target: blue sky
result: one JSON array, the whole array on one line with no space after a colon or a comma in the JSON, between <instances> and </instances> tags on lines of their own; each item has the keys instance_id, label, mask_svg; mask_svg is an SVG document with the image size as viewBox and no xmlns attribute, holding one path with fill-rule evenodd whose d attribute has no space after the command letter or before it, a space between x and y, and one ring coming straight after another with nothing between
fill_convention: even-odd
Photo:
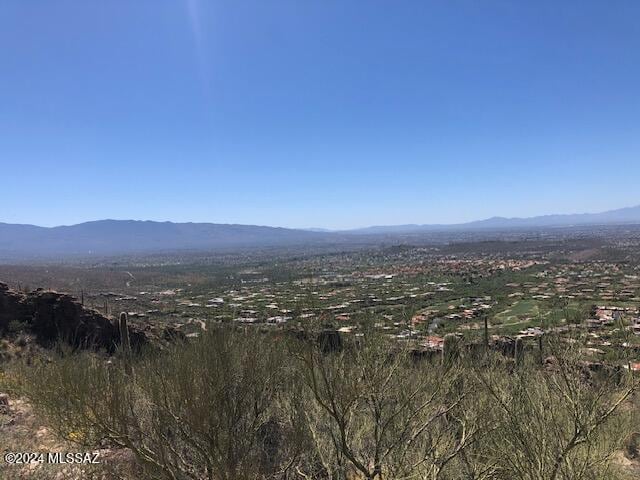
<instances>
[{"instance_id":1,"label":"blue sky","mask_svg":"<svg viewBox=\"0 0 640 480\"><path fill-rule=\"evenodd\" d=\"M105 218L199 221L303 227L349 228L374 224L453 223L497 215L512 216L599 211L640 203L640 2L475 0L410 1L342 0L105 0L45 1L3 0L0 4L0 148L1 222L55 225Z\"/></svg>"}]
</instances>

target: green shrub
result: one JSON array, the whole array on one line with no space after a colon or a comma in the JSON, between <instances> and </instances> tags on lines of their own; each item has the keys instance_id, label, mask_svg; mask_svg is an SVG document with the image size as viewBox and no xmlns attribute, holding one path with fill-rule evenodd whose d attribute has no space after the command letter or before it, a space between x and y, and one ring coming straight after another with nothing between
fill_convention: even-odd
<instances>
[{"instance_id":1,"label":"green shrub","mask_svg":"<svg viewBox=\"0 0 640 480\"><path fill-rule=\"evenodd\" d=\"M134 453L146 478L230 480L263 479L417 479L558 480L613 479L612 453L624 447L623 441L631 431L629 401L638 384L630 374L612 375L593 373L578 361L579 341L571 349L548 338L545 350L557 360L543 368L530 354L517 367L499 354L488 352L482 361L461 354L444 363L439 355L430 360L413 357L410 347L369 332L355 341L344 341L341 349L325 350L317 340L318 332L307 332L296 339L227 328L207 330L200 338L159 351L143 353L133 358L131 375L126 371L120 355L110 359L85 352L72 352L62 347L56 359L42 361L12 375L23 380L18 387L48 419L60 435L81 445L126 447Z\"/></svg>"}]
</instances>

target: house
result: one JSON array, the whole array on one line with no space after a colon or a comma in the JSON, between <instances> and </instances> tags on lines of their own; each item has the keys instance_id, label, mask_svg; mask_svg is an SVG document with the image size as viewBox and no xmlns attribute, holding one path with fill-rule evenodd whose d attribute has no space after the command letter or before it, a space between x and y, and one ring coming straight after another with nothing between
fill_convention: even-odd
<instances>
[{"instance_id":1,"label":"house","mask_svg":"<svg viewBox=\"0 0 640 480\"><path fill-rule=\"evenodd\" d=\"M585 322L587 329L592 330L602 328L603 326L612 325L613 323L613 318L609 317L604 317L600 318L596 318L588 319Z\"/></svg>"},{"instance_id":2,"label":"house","mask_svg":"<svg viewBox=\"0 0 640 480\"><path fill-rule=\"evenodd\" d=\"M631 328L634 334L636 335L640 335L640 317L638 317L632 319Z\"/></svg>"}]
</instances>

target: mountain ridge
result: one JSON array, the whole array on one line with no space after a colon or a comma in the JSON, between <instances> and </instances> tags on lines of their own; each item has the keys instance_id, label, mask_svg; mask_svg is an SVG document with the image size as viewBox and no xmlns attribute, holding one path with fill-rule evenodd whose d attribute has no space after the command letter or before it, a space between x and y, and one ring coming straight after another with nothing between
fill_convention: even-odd
<instances>
[{"instance_id":1,"label":"mountain ridge","mask_svg":"<svg viewBox=\"0 0 640 480\"><path fill-rule=\"evenodd\" d=\"M552 214L530 217L506 217L496 216L485 219L455 224L427 224L385 225L365 227L345 231L352 233L401 233L443 230L454 230L494 228L543 227L553 227L581 225L640 223L640 205L628 207L596 213L564 214Z\"/></svg>"},{"instance_id":2,"label":"mountain ridge","mask_svg":"<svg viewBox=\"0 0 640 480\"><path fill-rule=\"evenodd\" d=\"M569 214L555 214L522 218L492 217L482 220L457 224L418 224L375 226L352 230L298 229L255 225L207 223L203 222L162 222L146 220L96 220L73 225L47 227L25 224L0 223L0 257L10 258L36 256L100 255L135 254L182 251L211 251L236 248L284 247L306 245L322 245L350 241L359 236L382 236L442 232L495 230L519 228L540 228L624 224L640 224L640 205L597 213Z\"/></svg>"}]
</instances>

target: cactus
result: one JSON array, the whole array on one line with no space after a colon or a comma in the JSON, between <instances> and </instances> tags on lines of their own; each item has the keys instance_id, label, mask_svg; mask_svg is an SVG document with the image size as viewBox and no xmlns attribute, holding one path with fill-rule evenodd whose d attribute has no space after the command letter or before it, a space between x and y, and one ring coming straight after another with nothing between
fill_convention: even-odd
<instances>
[{"instance_id":1,"label":"cactus","mask_svg":"<svg viewBox=\"0 0 640 480\"><path fill-rule=\"evenodd\" d=\"M127 315L125 312L121 312L119 319L119 327L121 344L121 348L125 366L125 370L127 374L131 374L132 370L131 363L131 349L129 333L127 322Z\"/></svg>"},{"instance_id":2,"label":"cactus","mask_svg":"<svg viewBox=\"0 0 640 480\"><path fill-rule=\"evenodd\" d=\"M544 363L544 357L543 344L543 340L542 335L539 335L538 338L539 359L540 364L543 365Z\"/></svg>"},{"instance_id":3,"label":"cactus","mask_svg":"<svg viewBox=\"0 0 640 480\"><path fill-rule=\"evenodd\" d=\"M521 365L523 363L524 357L524 343L522 339L520 338L516 338L515 345L515 351L514 353L515 361L517 365Z\"/></svg>"},{"instance_id":4,"label":"cactus","mask_svg":"<svg viewBox=\"0 0 640 480\"><path fill-rule=\"evenodd\" d=\"M446 334L444 338L442 354L442 362L446 365L458 359L460 355L460 341L458 337L454 334Z\"/></svg>"},{"instance_id":5,"label":"cactus","mask_svg":"<svg viewBox=\"0 0 640 480\"><path fill-rule=\"evenodd\" d=\"M485 350L488 351L489 347L489 342L488 323L488 317L485 313L484 318L484 342Z\"/></svg>"}]
</instances>

